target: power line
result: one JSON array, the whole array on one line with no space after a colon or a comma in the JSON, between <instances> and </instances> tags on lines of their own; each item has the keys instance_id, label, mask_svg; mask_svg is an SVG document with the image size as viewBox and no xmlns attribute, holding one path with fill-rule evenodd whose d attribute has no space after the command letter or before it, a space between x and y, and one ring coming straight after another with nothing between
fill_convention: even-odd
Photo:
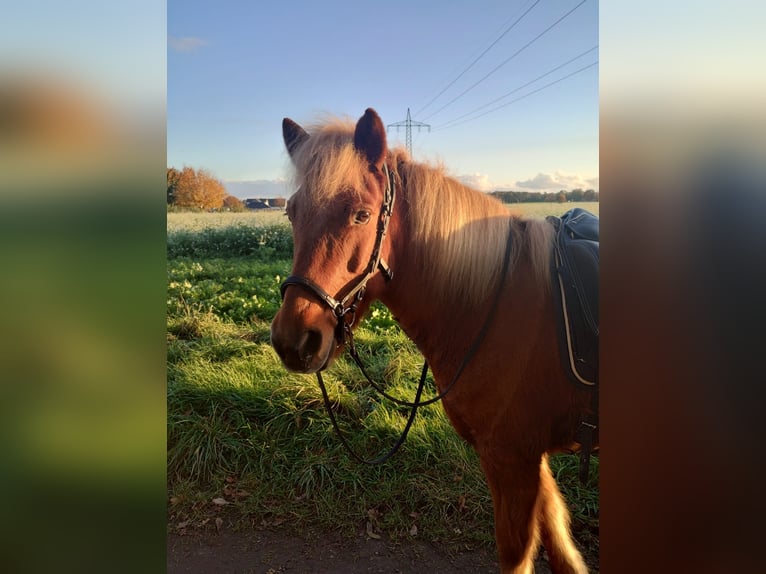
<instances>
[{"instance_id":1,"label":"power line","mask_svg":"<svg viewBox=\"0 0 766 574\"><path fill-rule=\"evenodd\" d=\"M426 109L470 69L517 24L538 4L540 0L536 0L530 8L529 8L510 26L475 59L454 79L416 113L417 116Z\"/></svg>"},{"instance_id":2,"label":"power line","mask_svg":"<svg viewBox=\"0 0 766 574\"><path fill-rule=\"evenodd\" d=\"M545 34L552 29L588 0L580 0L582 1L570 10L526 44L480 79L447 103L424 119L429 119L463 96L482 82L515 57Z\"/></svg>"},{"instance_id":3,"label":"power line","mask_svg":"<svg viewBox=\"0 0 766 574\"><path fill-rule=\"evenodd\" d=\"M408 107L406 118L405 120L395 123L387 125L387 129L393 127L397 127L397 133L400 127L406 127L406 146L411 159L412 157L412 143L411 130L412 126L417 127L419 132L422 127L427 127L430 133L431 125L412 120L410 114L410 110Z\"/></svg>"},{"instance_id":4,"label":"power line","mask_svg":"<svg viewBox=\"0 0 766 574\"><path fill-rule=\"evenodd\" d=\"M598 44L550 70L503 95L464 114L446 122L436 127L436 129L441 129L447 126L475 113L497 102L506 98L511 95L528 86L553 73L573 62L592 51L598 48Z\"/></svg>"},{"instance_id":5,"label":"power line","mask_svg":"<svg viewBox=\"0 0 766 574\"><path fill-rule=\"evenodd\" d=\"M469 119L464 120L450 125L444 125L439 129L448 129L456 126L479 118L498 110L527 97L541 91L592 67L598 64L598 59L596 61L570 73L562 77L510 101Z\"/></svg>"}]
</instances>

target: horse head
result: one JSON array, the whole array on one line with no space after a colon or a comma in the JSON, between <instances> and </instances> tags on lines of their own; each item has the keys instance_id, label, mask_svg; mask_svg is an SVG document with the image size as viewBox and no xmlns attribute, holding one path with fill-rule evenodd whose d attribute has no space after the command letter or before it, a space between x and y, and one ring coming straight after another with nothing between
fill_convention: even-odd
<instances>
[{"instance_id":1,"label":"horse head","mask_svg":"<svg viewBox=\"0 0 766 574\"><path fill-rule=\"evenodd\" d=\"M323 127L311 134L289 118L283 119L283 138L296 173L297 190L288 200L286 210L292 226L294 245L292 273L282 286L283 302L271 325L271 343L287 369L304 373L313 373L326 368L341 351L345 332L355 327L359 318L384 287L388 269L384 262L390 253L390 241L385 241L386 229L393 204L392 179L385 164L387 148L384 124L374 110L368 108L355 126L334 124Z\"/></svg>"}]
</instances>

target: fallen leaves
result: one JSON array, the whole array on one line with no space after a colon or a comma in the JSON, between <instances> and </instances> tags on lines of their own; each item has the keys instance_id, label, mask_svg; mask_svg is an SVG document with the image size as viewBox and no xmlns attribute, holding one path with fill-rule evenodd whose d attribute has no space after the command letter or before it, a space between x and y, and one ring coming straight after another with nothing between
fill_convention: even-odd
<instances>
[{"instance_id":1,"label":"fallen leaves","mask_svg":"<svg viewBox=\"0 0 766 574\"><path fill-rule=\"evenodd\" d=\"M416 524L414 522L409 530L410 537L411 536L417 536L418 532L418 528ZM420 513L415 511L414 511L409 514L409 517L413 519L413 521L417 521L420 517Z\"/></svg>"},{"instance_id":2,"label":"fallen leaves","mask_svg":"<svg viewBox=\"0 0 766 574\"><path fill-rule=\"evenodd\" d=\"M246 498L250 496L250 492L242 489L237 488L234 486L225 486L223 489L223 494L228 497L237 499L241 499Z\"/></svg>"},{"instance_id":3,"label":"fallen leaves","mask_svg":"<svg viewBox=\"0 0 766 574\"><path fill-rule=\"evenodd\" d=\"M369 519L366 524L366 532L368 537L375 539L379 539L382 537L380 535L374 532L374 526L377 526L380 517L380 513L376 508L372 508L367 510L367 515Z\"/></svg>"},{"instance_id":4,"label":"fallen leaves","mask_svg":"<svg viewBox=\"0 0 766 574\"><path fill-rule=\"evenodd\" d=\"M376 534L373 530L373 526L372 524L369 520L366 525L366 533L368 537L375 539L379 539L382 537L378 534Z\"/></svg>"}]
</instances>

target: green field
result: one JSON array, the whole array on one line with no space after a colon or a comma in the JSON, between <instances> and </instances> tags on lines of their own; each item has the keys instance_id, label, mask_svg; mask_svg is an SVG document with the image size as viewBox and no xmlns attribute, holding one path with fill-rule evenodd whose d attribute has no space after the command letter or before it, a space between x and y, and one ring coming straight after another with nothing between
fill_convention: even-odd
<instances>
[{"instance_id":1,"label":"green field","mask_svg":"<svg viewBox=\"0 0 766 574\"><path fill-rule=\"evenodd\" d=\"M175 212L167 213L167 228L169 233L180 231L198 231L208 227L216 228L234 225L266 225L286 223L283 210L260 210L240 213ZM508 204L510 209L531 217L544 217L548 215L559 215L574 207L581 207L599 216L599 202L581 202L579 203L528 203Z\"/></svg>"},{"instance_id":2,"label":"green field","mask_svg":"<svg viewBox=\"0 0 766 574\"><path fill-rule=\"evenodd\" d=\"M599 202L554 203L540 202L528 203L508 204L508 207L513 211L517 210L522 214L529 217L544 217L550 215L554 215L558 216L571 209L578 207L589 211L599 217Z\"/></svg>"},{"instance_id":3,"label":"green field","mask_svg":"<svg viewBox=\"0 0 766 574\"><path fill-rule=\"evenodd\" d=\"M418 538L468 546L493 544L492 505L475 453L456 435L439 404L422 409L402 450L389 463L376 467L361 466L348 457L332 431L314 377L286 373L269 343L269 323L280 303L279 284L289 274L292 246L290 231L280 211L239 214L168 213L168 289L167 314L169 530L176 531L197 528L242 528L286 524L295 529L319 528L350 533L365 529L375 535L397 539L411 537L416 528ZM343 424L357 450L372 456L394 442L405 423L406 412L378 400L354 366L342 358L325 377ZM422 359L383 306L375 306L356 338L373 377L384 381L390 393L403 398L413 397ZM590 556L598 555L598 459L593 461L589 483L584 487L577 482L577 458L572 456L553 457L551 465L570 504L576 536ZM559 214L573 205L543 204Z\"/></svg>"},{"instance_id":4,"label":"green field","mask_svg":"<svg viewBox=\"0 0 766 574\"><path fill-rule=\"evenodd\" d=\"M206 228L217 228L240 225L262 226L276 224L288 224L284 210L263 210L240 212L223 212L219 213L201 212L168 212L167 217L167 229L169 234L179 231L200 231Z\"/></svg>"}]
</instances>

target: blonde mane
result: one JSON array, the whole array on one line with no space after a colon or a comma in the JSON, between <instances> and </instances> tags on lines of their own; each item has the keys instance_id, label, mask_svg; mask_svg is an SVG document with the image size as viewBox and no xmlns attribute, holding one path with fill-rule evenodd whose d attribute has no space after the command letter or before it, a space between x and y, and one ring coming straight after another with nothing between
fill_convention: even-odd
<instances>
[{"instance_id":1,"label":"blonde mane","mask_svg":"<svg viewBox=\"0 0 766 574\"><path fill-rule=\"evenodd\" d=\"M542 289L548 289L550 284L550 263L553 229L545 220L528 219L513 215L505 205L491 196L468 187L448 175L443 167L411 161L404 148L389 150L388 167L397 173L397 200L408 204L409 231L412 236L412 253L426 277L435 279L433 287L440 285L444 288L437 296L455 298L473 307L486 301L498 283L509 231L512 235L511 271L523 257L527 258ZM366 164L353 146L354 126L353 121L334 118L307 128L310 136L293 155L295 182L307 199L316 205L342 190L361 189Z\"/></svg>"},{"instance_id":2,"label":"blonde mane","mask_svg":"<svg viewBox=\"0 0 766 574\"><path fill-rule=\"evenodd\" d=\"M394 160L406 188L406 199L410 208L410 228L414 241L419 247L419 262L427 277L436 277L446 290L468 304L477 305L486 302L498 283L509 233L512 237L511 271L515 268L522 256L528 257L535 275L543 288L548 288L550 279L550 252L554 228L542 220L527 219L512 214L507 207L495 198L464 185L448 175L443 167L409 161L404 150L393 150Z\"/></svg>"},{"instance_id":3,"label":"blonde mane","mask_svg":"<svg viewBox=\"0 0 766 574\"><path fill-rule=\"evenodd\" d=\"M310 136L292 155L293 170L293 183L297 189L303 190L306 198L314 205L318 205L341 190L360 190L363 184L363 174L367 167L353 145L354 123L349 119L330 118L320 123L310 125L306 128Z\"/></svg>"}]
</instances>

